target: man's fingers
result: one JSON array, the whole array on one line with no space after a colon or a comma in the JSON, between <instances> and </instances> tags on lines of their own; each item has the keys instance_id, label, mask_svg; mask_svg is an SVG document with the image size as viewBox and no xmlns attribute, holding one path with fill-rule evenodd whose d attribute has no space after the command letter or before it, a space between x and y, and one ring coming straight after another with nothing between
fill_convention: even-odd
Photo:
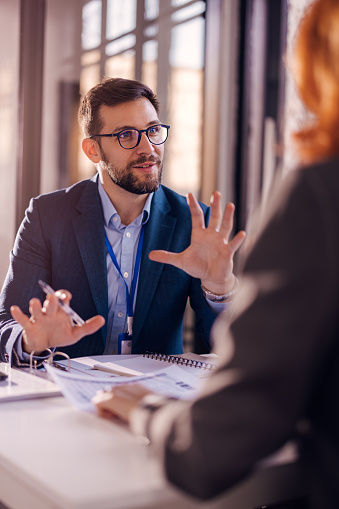
<instances>
[{"instance_id":1,"label":"man's fingers","mask_svg":"<svg viewBox=\"0 0 339 509\"><path fill-rule=\"evenodd\" d=\"M105 320L101 315L96 315L88 320L81 326L75 326L71 329L73 332L73 336L74 337L70 336L70 341L66 341L64 345L59 344L59 346L65 346L71 344L85 336L95 333L98 330L105 324ZM37 326L36 323L33 323L30 318L25 315L18 306L11 306L10 311L13 318L16 321L26 330ZM47 313L41 313L47 320ZM47 323L45 322L47 327Z\"/></svg>"},{"instance_id":2,"label":"man's fingers","mask_svg":"<svg viewBox=\"0 0 339 509\"><path fill-rule=\"evenodd\" d=\"M36 298L32 298L29 302L29 311L32 317L35 319L41 318L44 314L44 313L40 300Z\"/></svg>"},{"instance_id":3,"label":"man's fingers","mask_svg":"<svg viewBox=\"0 0 339 509\"><path fill-rule=\"evenodd\" d=\"M86 326L87 334L91 334L95 332L105 325L105 321L104 317L100 315L97 315L87 320L84 325Z\"/></svg>"},{"instance_id":4,"label":"man's fingers","mask_svg":"<svg viewBox=\"0 0 339 509\"><path fill-rule=\"evenodd\" d=\"M169 264L174 266L178 268L181 268L182 262L181 264L182 258L181 253L172 253L167 251L161 250L154 250L149 253L149 259L156 262Z\"/></svg>"},{"instance_id":5,"label":"man's fingers","mask_svg":"<svg viewBox=\"0 0 339 509\"><path fill-rule=\"evenodd\" d=\"M100 315L96 315L88 320L83 325L79 326L74 326L73 329L73 334L77 341L78 340L87 335L90 335L96 332L102 327L103 327L105 323L105 319L101 316Z\"/></svg>"},{"instance_id":6,"label":"man's fingers","mask_svg":"<svg viewBox=\"0 0 339 509\"><path fill-rule=\"evenodd\" d=\"M55 296L66 304L69 305L72 298L72 294L68 291L69 290L61 289L55 292Z\"/></svg>"},{"instance_id":7,"label":"man's fingers","mask_svg":"<svg viewBox=\"0 0 339 509\"><path fill-rule=\"evenodd\" d=\"M214 191L211 197L210 206L211 204L210 213L210 217L209 221L208 228L218 231L220 227L222 211L221 208L221 193L217 191Z\"/></svg>"},{"instance_id":8,"label":"man's fingers","mask_svg":"<svg viewBox=\"0 0 339 509\"><path fill-rule=\"evenodd\" d=\"M31 324L30 320L21 310L18 306L11 306L10 311L13 318L16 321L24 328L26 328Z\"/></svg>"},{"instance_id":9,"label":"man's fingers","mask_svg":"<svg viewBox=\"0 0 339 509\"><path fill-rule=\"evenodd\" d=\"M47 314L51 314L55 313L58 309L59 305L58 299L54 295L50 294L48 295L47 295L42 307L41 312ZM38 314L38 308L39 306L37 302L34 306L30 304L30 310L31 314L36 316L40 316L40 314ZM35 314L34 310L36 310Z\"/></svg>"},{"instance_id":10,"label":"man's fingers","mask_svg":"<svg viewBox=\"0 0 339 509\"><path fill-rule=\"evenodd\" d=\"M229 202L226 206L224 212L222 222L220 228L220 232L224 237L227 242L229 238L229 236L233 228L234 215L235 207L233 203Z\"/></svg>"},{"instance_id":11,"label":"man's fingers","mask_svg":"<svg viewBox=\"0 0 339 509\"><path fill-rule=\"evenodd\" d=\"M50 294L47 295L43 305L43 309L46 313L51 314L57 312L59 307L60 307L60 301L64 302L65 304L69 305L72 297L72 294L66 290L59 290L54 294L56 295Z\"/></svg>"},{"instance_id":12,"label":"man's fingers","mask_svg":"<svg viewBox=\"0 0 339 509\"><path fill-rule=\"evenodd\" d=\"M243 243L246 237L246 232L244 231L239 231L234 237L228 244L228 246L234 254L240 247Z\"/></svg>"},{"instance_id":13,"label":"man's fingers","mask_svg":"<svg viewBox=\"0 0 339 509\"><path fill-rule=\"evenodd\" d=\"M197 228L205 228L204 214L198 202L198 201L192 193L188 193L186 198L188 205L190 209L192 223L192 227L193 229Z\"/></svg>"}]
</instances>

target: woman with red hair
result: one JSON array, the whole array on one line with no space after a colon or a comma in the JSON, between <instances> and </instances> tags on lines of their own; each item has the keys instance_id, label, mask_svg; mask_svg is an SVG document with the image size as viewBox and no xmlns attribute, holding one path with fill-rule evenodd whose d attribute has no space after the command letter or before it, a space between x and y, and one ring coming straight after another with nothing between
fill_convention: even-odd
<instances>
[{"instance_id":1,"label":"woman with red hair","mask_svg":"<svg viewBox=\"0 0 339 509\"><path fill-rule=\"evenodd\" d=\"M214 351L222 357L219 367L206 381L198 398L191 402L166 400L147 393L142 387L129 385L97 396L95 402L101 415L111 417L117 415L150 439L151 445L159 456L170 481L188 493L203 499L215 496L228 489L255 469L259 462L292 438L298 440L300 470L304 484L299 490L307 497L310 509L339 509L339 84L339 0L316 0L307 10L298 32L293 61L293 71L301 98L311 113L308 123L294 135L303 166L290 174L274 189L259 236L248 254L243 273L240 290L234 304L234 318L230 326L221 316L213 328Z\"/></svg>"},{"instance_id":2,"label":"woman with red hair","mask_svg":"<svg viewBox=\"0 0 339 509\"><path fill-rule=\"evenodd\" d=\"M339 152L339 30L339 2L335 0L324 0L316 2L309 7L305 17L301 22L295 48L295 53L292 63L292 67L296 84L302 101L314 117L299 132L295 133L295 138L300 155L305 164L338 156Z\"/></svg>"}]
</instances>

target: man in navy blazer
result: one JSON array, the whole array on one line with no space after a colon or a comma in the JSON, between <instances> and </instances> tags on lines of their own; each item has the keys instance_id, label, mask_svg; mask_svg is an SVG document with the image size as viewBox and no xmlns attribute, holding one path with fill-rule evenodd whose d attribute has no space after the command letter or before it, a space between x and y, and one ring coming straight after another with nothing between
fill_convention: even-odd
<instances>
[{"instance_id":1,"label":"man in navy blazer","mask_svg":"<svg viewBox=\"0 0 339 509\"><path fill-rule=\"evenodd\" d=\"M187 199L161 185L163 150L169 127L161 124L157 116L158 104L153 92L140 82L118 78L106 80L90 90L83 100L79 112L79 119L85 133L82 147L85 153L97 167L98 175L67 188L32 199L17 235L7 276L0 297L0 359L19 365L26 364L32 351L38 361L46 357L46 348L62 350L72 357L116 353L123 344L121 353L141 353L150 351L173 354L183 352L182 333L184 312L188 297L196 315L196 328L208 349L210 330L216 315L232 297L235 281L233 273L233 256L246 236L241 231L228 243L233 223L233 204L227 204L222 223L217 225L216 218L220 209L220 193L214 193L210 209L202 204L197 208L197 200L190 194ZM60 300L71 306L86 322L76 326L59 305ZM49 293L44 301L39 279L59 290L56 296ZM210 240L201 244L199 233L209 223ZM127 303L133 281L136 286L135 298L129 308ZM177 257L180 268L165 263L168 257ZM137 268L138 246L141 252L139 273ZM114 254L109 256L110 245ZM117 269L113 266L116 255ZM126 314L131 317L129 326Z\"/></svg>"}]
</instances>

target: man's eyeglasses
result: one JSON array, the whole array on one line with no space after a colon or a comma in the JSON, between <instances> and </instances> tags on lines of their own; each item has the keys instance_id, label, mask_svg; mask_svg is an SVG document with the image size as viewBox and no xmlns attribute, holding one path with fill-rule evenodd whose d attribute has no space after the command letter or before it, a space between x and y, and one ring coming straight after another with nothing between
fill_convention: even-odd
<instances>
[{"instance_id":1,"label":"man's eyeglasses","mask_svg":"<svg viewBox=\"0 0 339 509\"><path fill-rule=\"evenodd\" d=\"M143 131L152 145L161 145L167 140L169 127L171 126L162 124L156 124L158 125L153 125L145 129L140 130L132 128L123 130L117 133L105 134L99 134L91 135L90 138L101 137L117 137L118 140L121 147L125 149L132 149L138 146L140 142Z\"/></svg>"}]
</instances>

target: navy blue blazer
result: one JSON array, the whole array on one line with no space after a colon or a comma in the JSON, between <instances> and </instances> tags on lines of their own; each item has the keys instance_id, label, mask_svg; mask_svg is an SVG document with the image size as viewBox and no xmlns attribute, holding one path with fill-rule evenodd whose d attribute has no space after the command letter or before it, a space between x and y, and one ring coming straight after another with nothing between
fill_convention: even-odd
<instances>
[{"instance_id":1,"label":"navy blue blazer","mask_svg":"<svg viewBox=\"0 0 339 509\"><path fill-rule=\"evenodd\" d=\"M55 191L32 199L17 235L10 259L10 267L0 297L0 344L1 360L5 360L5 354L10 352L21 330L20 326L12 319L9 312L10 306L16 304L27 314L29 301L33 296L43 300L44 295L38 285L38 279L46 280L54 289L67 288L73 295L71 303L74 310L85 320L97 314L102 315L107 321L108 303L106 256L103 213L97 185L97 176L92 179L82 181L67 189ZM155 193L152 201L150 217L145 229L138 288L134 315L132 353L155 351L168 354L182 353L183 349L182 338L184 310L188 299L196 314L196 329L208 348L209 335L215 316L206 302L201 291L200 280L191 277L181 270L174 267L149 260L148 253L157 248L179 253L189 245L191 232L191 217L185 198L162 185ZM96 333L84 338L74 345L60 349L73 357L103 354L107 330L105 326ZM202 204L206 222L209 217L209 208Z\"/></svg>"}]
</instances>

